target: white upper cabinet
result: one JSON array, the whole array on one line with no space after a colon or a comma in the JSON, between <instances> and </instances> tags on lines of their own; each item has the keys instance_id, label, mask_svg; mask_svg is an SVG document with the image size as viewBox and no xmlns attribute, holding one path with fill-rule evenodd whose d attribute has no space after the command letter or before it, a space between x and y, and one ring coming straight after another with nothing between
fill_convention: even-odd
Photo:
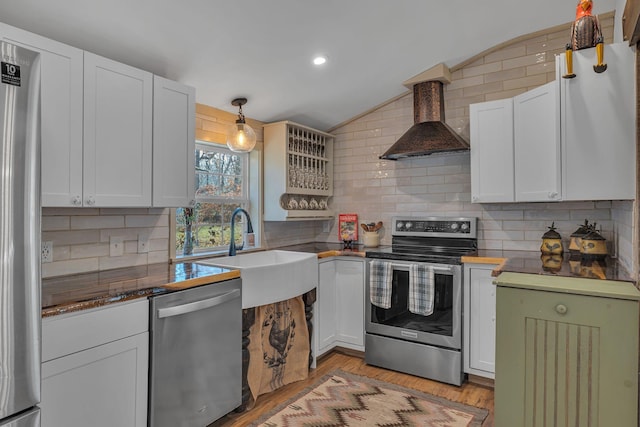
<instances>
[{"instance_id":1,"label":"white upper cabinet","mask_svg":"<svg viewBox=\"0 0 640 427\"><path fill-rule=\"evenodd\" d=\"M3 40L41 53L42 205L46 207L168 207L191 206L194 200L195 89L158 77L154 77L151 73L90 53L26 31L0 23L0 36Z\"/></svg>"},{"instance_id":2,"label":"white upper cabinet","mask_svg":"<svg viewBox=\"0 0 640 427\"><path fill-rule=\"evenodd\" d=\"M191 87L154 75L153 120L153 206L162 207L181 207L194 206L195 200L195 89Z\"/></svg>"},{"instance_id":3,"label":"white upper cabinet","mask_svg":"<svg viewBox=\"0 0 640 427\"><path fill-rule=\"evenodd\" d=\"M552 201L561 199L561 172L560 139L559 96L558 82L554 81L544 85L513 98L514 106L514 157L515 201Z\"/></svg>"},{"instance_id":4,"label":"white upper cabinet","mask_svg":"<svg viewBox=\"0 0 640 427\"><path fill-rule=\"evenodd\" d=\"M512 98L487 102L470 105L470 125L471 151L470 155L471 169L471 184L472 202L478 203L493 202L509 202L514 200L514 172L513 121L513 100Z\"/></svg>"},{"instance_id":5,"label":"white upper cabinet","mask_svg":"<svg viewBox=\"0 0 640 427\"><path fill-rule=\"evenodd\" d=\"M84 204L89 206L112 207L147 207L151 205L153 74L85 51L84 77L85 81L84 102L84 144L83 163Z\"/></svg>"},{"instance_id":6,"label":"white upper cabinet","mask_svg":"<svg viewBox=\"0 0 640 427\"><path fill-rule=\"evenodd\" d=\"M83 100L83 51L79 49L0 23L0 34L3 40L41 53L41 108L42 162L42 206L82 206Z\"/></svg>"},{"instance_id":7,"label":"white upper cabinet","mask_svg":"<svg viewBox=\"0 0 640 427\"><path fill-rule=\"evenodd\" d=\"M563 199L568 200L635 199L636 142L635 73L635 49L623 42L604 46L604 59L608 66L606 71L599 74L594 72L593 67L597 62L596 49L585 49L573 53L573 70L576 75L574 79L561 79L562 154L563 158ZM557 57L559 64L559 76L567 73L564 55Z\"/></svg>"},{"instance_id":8,"label":"white upper cabinet","mask_svg":"<svg viewBox=\"0 0 640 427\"><path fill-rule=\"evenodd\" d=\"M512 98L470 105L472 202L478 203L493 202L547 201L560 200L561 195L559 104L557 82L552 82Z\"/></svg>"},{"instance_id":9,"label":"white upper cabinet","mask_svg":"<svg viewBox=\"0 0 640 427\"><path fill-rule=\"evenodd\" d=\"M573 70L577 77L570 79L561 78L566 72L565 55L556 56L556 80L510 99L474 104L470 105L472 202L525 202L569 200L622 200L635 198L635 50L624 43L605 45L605 59L609 68L603 73L595 73L592 66L597 63L596 49L585 49L573 53Z\"/></svg>"}]
</instances>

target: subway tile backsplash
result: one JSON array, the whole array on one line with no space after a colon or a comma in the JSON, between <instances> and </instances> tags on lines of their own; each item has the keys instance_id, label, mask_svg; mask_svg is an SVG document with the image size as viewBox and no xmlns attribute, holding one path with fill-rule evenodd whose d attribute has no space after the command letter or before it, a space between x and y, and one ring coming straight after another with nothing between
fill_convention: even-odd
<instances>
[{"instance_id":1,"label":"subway tile backsplash","mask_svg":"<svg viewBox=\"0 0 640 427\"><path fill-rule=\"evenodd\" d=\"M72 208L42 208L42 240L53 242L53 262L42 264L42 274L44 278L55 276L164 262L169 261L169 209L94 209ZM124 242L124 250L122 255L110 257L110 236L122 237ZM139 233L149 235L149 253L138 253L137 242Z\"/></svg>"}]
</instances>

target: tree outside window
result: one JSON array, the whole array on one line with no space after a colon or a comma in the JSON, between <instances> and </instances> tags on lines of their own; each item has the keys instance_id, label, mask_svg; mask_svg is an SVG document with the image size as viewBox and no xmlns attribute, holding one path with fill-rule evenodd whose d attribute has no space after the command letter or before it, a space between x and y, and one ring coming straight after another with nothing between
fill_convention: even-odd
<instances>
[{"instance_id":1,"label":"tree outside window","mask_svg":"<svg viewBox=\"0 0 640 427\"><path fill-rule=\"evenodd\" d=\"M206 252L220 251L228 248L230 241L232 213L238 206L248 210L249 201L248 192L248 155L232 152L222 145L197 142L195 156L196 205L192 208L178 208L176 212L176 254L189 255ZM241 215L236 218L234 234L237 246L243 243L245 228L245 218Z\"/></svg>"}]
</instances>

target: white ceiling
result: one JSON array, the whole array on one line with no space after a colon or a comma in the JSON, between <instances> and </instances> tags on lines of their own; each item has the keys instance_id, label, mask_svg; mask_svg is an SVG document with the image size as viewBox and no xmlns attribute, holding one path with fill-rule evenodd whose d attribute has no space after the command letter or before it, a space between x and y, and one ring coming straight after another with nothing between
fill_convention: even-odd
<instances>
[{"instance_id":1,"label":"white ceiling","mask_svg":"<svg viewBox=\"0 0 640 427\"><path fill-rule=\"evenodd\" d=\"M528 33L572 21L575 16L576 0L491 0L483 1L451 0L109 0L0 0L0 21L43 35L196 87L198 102L236 113L230 101L237 96L248 96L249 102L243 109L246 116L267 122L286 119L326 130L406 91L403 81L441 62L451 66L497 44ZM624 0L595 0L593 13L604 13L624 5ZM330 60L322 67L312 66L312 57L319 53L326 54Z\"/></svg>"}]
</instances>

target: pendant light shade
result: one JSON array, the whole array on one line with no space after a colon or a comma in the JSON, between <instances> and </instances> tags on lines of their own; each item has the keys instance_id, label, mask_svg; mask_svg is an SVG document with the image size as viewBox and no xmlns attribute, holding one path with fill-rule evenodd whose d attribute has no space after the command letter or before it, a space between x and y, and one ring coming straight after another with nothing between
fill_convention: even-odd
<instances>
[{"instance_id":1,"label":"pendant light shade","mask_svg":"<svg viewBox=\"0 0 640 427\"><path fill-rule=\"evenodd\" d=\"M242 112L242 105L247 103L247 98L237 98L232 101L232 105L239 107L238 119L236 120L235 124L230 126L227 136L227 145L229 149L235 152L248 152L252 151L256 144L256 135L254 130L245 122L245 118Z\"/></svg>"}]
</instances>

